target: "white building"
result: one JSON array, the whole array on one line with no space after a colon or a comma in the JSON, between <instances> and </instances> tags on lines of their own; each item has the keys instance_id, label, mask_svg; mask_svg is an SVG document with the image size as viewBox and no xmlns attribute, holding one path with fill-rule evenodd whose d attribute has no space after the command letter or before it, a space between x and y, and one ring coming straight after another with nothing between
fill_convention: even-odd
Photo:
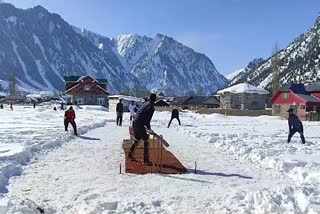
<instances>
[{"instance_id":1,"label":"white building","mask_svg":"<svg viewBox=\"0 0 320 214\"><path fill-rule=\"evenodd\" d=\"M242 83L235 85L225 89L218 91L217 93L220 97L220 107L224 109L228 109L255 110L260 110L265 109L266 100L269 93L268 91L262 88L251 85L247 83Z\"/></svg>"},{"instance_id":2,"label":"white building","mask_svg":"<svg viewBox=\"0 0 320 214\"><path fill-rule=\"evenodd\" d=\"M144 99L130 96L120 95L113 95L108 97L109 99L109 112L115 112L116 110L116 106L120 99L122 99L122 101L124 108L124 112L127 112L130 104L133 100L135 103L135 104L141 106L141 105L144 101Z\"/></svg>"}]
</instances>

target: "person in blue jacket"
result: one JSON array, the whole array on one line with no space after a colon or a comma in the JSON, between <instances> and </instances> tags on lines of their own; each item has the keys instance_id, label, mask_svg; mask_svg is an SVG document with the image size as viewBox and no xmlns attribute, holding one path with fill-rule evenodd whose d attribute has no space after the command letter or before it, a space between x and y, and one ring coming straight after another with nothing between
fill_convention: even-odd
<instances>
[{"instance_id":1,"label":"person in blue jacket","mask_svg":"<svg viewBox=\"0 0 320 214\"><path fill-rule=\"evenodd\" d=\"M147 128L149 133L153 132L151 129L150 123L155 110L154 105L154 104L156 100L156 94L151 94L149 100L142 104L142 105L134 116L133 123L133 127L135 136L135 140L130 149L128 156L128 158L133 159L133 153L141 138L144 142L144 163L147 164L151 164L151 163L149 159L149 149L148 140L149 136L147 132Z\"/></svg>"},{"instance_id":2,"label":"person in blue jacket","mask_svg":"<svg viewBox=\"0 0 320 214\"><path fill-rule=\"evenodd\" d=\"M290 107L288 111L289 115L288 120L289 128L288 143L290 143L292 136L297 132L299 133L303 144L305 144L305 140L303 132L303 125L298 116L293 113L293 109L291 108Z\"/></svg>"}]
</instances>

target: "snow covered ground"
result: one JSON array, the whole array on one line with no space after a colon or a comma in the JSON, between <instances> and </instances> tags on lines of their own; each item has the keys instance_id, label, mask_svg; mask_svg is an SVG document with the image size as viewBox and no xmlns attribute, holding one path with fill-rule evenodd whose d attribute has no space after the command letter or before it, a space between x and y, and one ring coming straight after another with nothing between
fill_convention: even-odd
<instances>
[{"instance_id":1,"label":"snow covered ground","mask_svg":"<svg viewBox=\"0 0 320 214\"><path fill-rule=\"evenodd\" d=\"M216 114L206 115L191 113L181 113L182 126L178 126L175 120L170 129L166 128L171 115L167 112L156 112L151 125L155 131L162 134L170 144L169 148L189 170L187 174L179 175L161 175L153 174L145 175L119 174L119 165L124 165L124 156L121 144L122 138L128 138L129 115L125 115L124 127L116 127L114 113L108 113L99 108L85 107L76 110L78 123L82 136L72 138L72 133L64 133L62 125L62 111L55 112L45 106L36 109L21 107L16 107L15 111L0 111L0 126L2 158L2 173L6 178L11 177L6 189L6 182L2 183L2 191L9 189L8 193L3 193L2 210L11 213L36 213L34 205L22 201L29 199L37 203L49 213L320 213L320 134L317 130L320 124L316 122L304 122L307 145L300 144L299 136L294 137L291 144L286 143L288 125L286 120L280 118L267 116L253 117L233 117ZM195 160L198 164L198 174L193 173Z\"/></svg>"},{"instance_id":2,"label":"snow covered ground","mask_svg":"<svg viewBox=\"0 0 320 214\"><path fill-rule=\"evenodd\" d=\"M0 110L0 164L0 192L3 193L7 192L6 184L11 176L20 175L22 171L22 166L28 164L33 157L41 150L47 150L58 146L72 138L72 132L65 133L63 124L64 112L59 110L54 112L53 108L56 107L60 110L60 106L52 104L44 104L36 107L34 110L32 106L14 106L12 112L7 105L3 110ZM79 124L79 134L84 133L93 128L102 126L107 122L103 109L99 108L91 109L92 114L86 114L88 107L84 107L83 109L77 109L78 115L77 120Z\"/></svg>"}]
</instances>

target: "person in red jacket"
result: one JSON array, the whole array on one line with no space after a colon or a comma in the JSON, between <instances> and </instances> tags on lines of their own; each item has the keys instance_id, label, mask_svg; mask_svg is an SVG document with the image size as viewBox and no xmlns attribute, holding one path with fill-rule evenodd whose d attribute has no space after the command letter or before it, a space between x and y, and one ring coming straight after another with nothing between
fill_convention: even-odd
<instances>
[{"instance_id":1,"label":"person in red jacket","mask_svg":"<svg viewBox=\"0 0 320 214\"><path fill-rule=\"evenodd\" d=\"M72 106L70 106L70 107L66 112L65 110L64 123L65 127L65 131L68 131L68 126L70 122L74 130L74 134L77 135L77 129L75 121L76 116Z\"/></svg>"}]
</instances>

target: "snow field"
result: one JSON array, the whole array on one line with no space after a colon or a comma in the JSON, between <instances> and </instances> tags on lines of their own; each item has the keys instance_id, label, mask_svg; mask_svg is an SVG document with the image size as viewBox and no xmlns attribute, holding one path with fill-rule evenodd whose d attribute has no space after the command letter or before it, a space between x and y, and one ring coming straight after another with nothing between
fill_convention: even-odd
<instances>
[{"instance_id":1,"label":"snow field","mask_svg":"<svg viewBox=\"0 0 320 214\"><path fill-rule=\"evenodd\" d=\"M122 139L128 138L128 114L124 115L123 127L116 127L115 122L115 114L102 111L93 107L84 107L84 109L76 109L78 125L83 124L102 122L103 127L83 131L82 136L75 138L70 134L62 140L70 142L57 144L61 147L54 147L32 156L30 164L22 166L18 175L10 179L9 192L4 195L2 209L9 213L36 213L35 208L20 202L28 198L46 209L47 213L193 213L320 213L319 163L320 135L317 131L320 124L316 122L303 122L307 144L302 146L299 135L294 136L290 144L286 144L288 124L286 120L276 117L265 116L255 117L233 117L216 114L202 115L189 112L181 113L182 127L174 120L170 129L165 128L170 118L170 112L156 112L152 121L152 127L158 133L162 134L170 144L169 148L188 169L188 173L181 175L147 175L119 174L119 164L124 165L124 155L121 146ZM55 127L56 133L60 128L60 117L50 117L40 106L38 112L31 109L24 109L20 115L24 118L32 117L38 118L38 124ZM16 129L10 134L0 129L7 136L20 136L20 140L29 138L23 132L24 128L22 124L20 129ZM49 137L50 133L42 129L36 129L32 135L44 135ZM198 174L193 174L195 160L198 164ZM6 116L8 121L12 119L7 112ZM51 140L58 139L52 133ZM10 122L2 127L10 127ZM12 154L17 148L11 148Z\"/></svg>"},{"instance_id":2,"label":"snow field","mask_svg":"<svg viewBox=\"0 0 320 214\"><path fill-rule=\"evenodd\" d=\"M70 124L69 127L69 132L65 133L63 121L64 119L64 111L53 111L54 104L46 105L42 106L37 106L35 110L30 106L14 106L14 111L11 111L8 107L0 111L0 119L1 117L0 129L0 192L4 193L8 192L6 186L10 177L21 175L22 170L22 166L27 165L32 159L36 157L39 151L46 150L60 146L73 138L73 130ZM87 132L88 130L103 126L104 126L107 121L104 111L99 108L94 109L93 107L83 107L82 109L76 108L78 131L80 135ZM86 114L87 109L90 109L91 113L90 114ZM59 109L60 106L55 105Z\"/></svg>"},{"instance_id":3,"label":"snow field","mask_svg":"<svg viewBox=\"0 0 320 214\"><path fill-rule=\"evenodd\" d=\"M254 213L284 213L288 212L307 213L320 213L320 194L319 190L320 184L320 135L318 131L319 126L319 122L304 122L304 128L307 141L306 145L302 145L299 135L295 135L290 144L287 143L288 125L286 120L276 117L265 116L255 117L228 117L221 115L200 115L195 114L186 116L189 120L188 124L179 128L179 130L214 145L219 151L241 160L248 160L259 168L281 172L291 178L295 185L277 188L270 191L260 190L254 193L251 193L246 196L247 211ZM194 124L198 124L196 126L202 128L196 128Z\"/></svg>"}]
</instances>

